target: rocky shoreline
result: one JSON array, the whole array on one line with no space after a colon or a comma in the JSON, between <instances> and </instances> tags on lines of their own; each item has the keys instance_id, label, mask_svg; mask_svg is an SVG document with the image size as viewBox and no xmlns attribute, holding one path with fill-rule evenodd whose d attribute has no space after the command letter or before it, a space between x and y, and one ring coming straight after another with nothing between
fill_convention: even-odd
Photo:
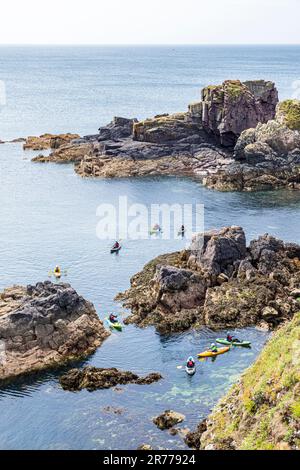
<instances>
[{"instance_id":1,"label":"rocky shoreline","mask_svg":"<svg viewBox=\"0 0 300 470\"><path fill-rule=\"evenodd\" d=\"M245 234L242 228L233 226L200 234L195 237L189 250L160 256L147 264L141 272L132 277L130 290L119 294L116 299L132 311L125 323L132 323L142 327L153 326L161 333L183 331L191 327L206 326L213 329L234 328L255 325L265 330L273 329L283 322L292 318L299 309L300 285L300 246L293 243L286 243L267 234L253 240L247 247Z\"/></svg>"},{"instance_id":2,"label":"rocky shoreline","mask_svg":"<svg viewBox=\"0 0 300 470\"><path fill-rule=\"evenodd\" d=\"M300 450L300 386L299 363L300 314L298 312L292 321L287 322L278 330L267 344L254 364L244 372L241 378L217 405L209 417L200 423L195 431L188 434L186 438L187 445L198 450Z\"/></svg>"},{"instance_id":3,"label":"rocky shoreline","mask_svg":"<svg viewBox=\"0 0 300 470\"><path fill-rule=\"evenodd\" d=\"M91 303L85 300L67 283L52 284L49 280L31 287L14 286L6 289L0 293L0 343L1 347L0 374L0 381L20 375L54 366L58 366L72 360L84 357L94 352L110 334L104 327Z\"/></svg>"},{"instance_id":4,"label":"rocky shoreline","mask_svg":"<svg viewBox=\"0 0 300 470\"><path fill-rule=\"evenodd\" d=\"M278 93L274 83L262 80L243 82L236 80L227 80L221 85L205 87L202 91L201 101L189 105L186 112L159 115L143 121L117 117L108 125L100 128L98 134L72 139L72 135L54 136L45 135L38 138L29 138L23 147L39 149L53 147L50 155L40 155L34 158L33 162L75 163L75 170L81 177L108 178L137 177L166 175L186 176L195 177L209 188L224 191L252 191L284 188L300 190L300 100L287 100L278 104Z\"/></svg>"}]
</instances>

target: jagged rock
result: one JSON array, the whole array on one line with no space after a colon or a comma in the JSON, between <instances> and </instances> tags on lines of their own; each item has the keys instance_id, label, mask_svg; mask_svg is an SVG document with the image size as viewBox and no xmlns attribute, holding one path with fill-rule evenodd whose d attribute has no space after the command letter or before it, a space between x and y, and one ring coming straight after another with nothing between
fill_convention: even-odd
<instances>
[{"instance_id":1,"label":"jagged rock","mask_svg":"<svg viewBox=\"0 0 300 470\"><path fill-rule=\"evenodd\" d=\"M203 421L201 421L194 432L189 432L186 436L184 440L188 447L198 450L200 449L201 444L200 440L202 435L207 429L207 423L205 418Z\"/></svg>"},{"instance_id":2,"label":"jagged rock","mask_svg":"<svg viewBox=\"0 0 300 470\"><path fill-rule=\"evenodd\" d=\"M247 248L245 234L242 228L234 226L208 232L195 236L190 249L182 252L165 255L157 258L145 266L144 270L131 278L131 288L116 298L132 311L124 323L134 323L142 327L154 325L159 333L182 331L192 326L205 325L212 328L241 327L260 324L266 321L271 329L280 323L291 318L300 306L292 292L300 288L300 276L299 245L286 243L266 234L251 242Z\"/></svg>"},{"instance_id":3,"label":"jagged rock","mask_svg":"<svg viewBox=\"0 0 300 470\"><path fill-rule=\"evenodd\" d=\"M184 421L185 417L183 414L178 413L171 410L167 410L161 415L154 418L153 417L153 422L158 428L162 430L169 429L178 424Z\"/></svg>"},{"instance_id":4,"label":"jagged rock","mask_svg":"<svg viewBox=\"0 0 300 470\"><path fill-rule=\"evenodd\" d=\"M275 118L265 123L259 123L256 128L244 130L238 140L234 150L234 157L239 164L231 164L212 175L208 175L204 182L205 186L220 190L248 190L246 191L273 189L284 187L295 189L300 189L300 134L298 128L300 129L300 101L294 100L288 100L278 104Z\"/></svg>"},{"instance_id":5,"label":"jagged rock","mask_svg":"<svg viewBox=\"0 0 300 470\"><path fill-rule=\"evenodd\" d=\"M278 102L278 94L274 84L275 83L262 81L249 81L243 83L237 80L227 80L222 85L216 86L210 86L203 89L202 94L202 123L204 128L208 131L219 137L222 145L231 147L235 145L237 139L242 132L246 129L253 128L260 122L264 123L275 117L275 109ZM193 114L196 108L192 108Z\"/></svg>"},{"instance_id":6,"label":"jagged rock","mask_svg":"<svg viewBox=\"0 0 300 470\"><path fill-rule=\"evenodd\" d=\"M88 355L96 350L110 333L105 330L92 304L83 299L69 284L60 283L56 284L47 281L33 286L24 287L16 286L4 290L0 295L0 341L4 350L4 359L0 363L0 379L4 379L25 373L60 364L72 359Z\"/></svg>"},{"instance_id":7,"label":"jagged rock","mask_svg":"<svg viewBox=\"0 0 300 470\"><path fill-rule=\"evenodd\" d=\"M75 139L79 138L79 134L72 134L69 133L65 134L61 134L57 135L53 134L44 134L38 137L32 136L27 137L26 141L23 146L24 149L39 150L43 150L51 148L55 149L60 147L60 146L70 142Z\"/></svg>"},{"instance_id":8,"label":"jagged rock","mask_svg":"<svg viewBox=\"0 0 300 470\"><path fill-rule=\"evenodd\" d=\"M145 377L139 377L138 375L128 371L122 371L115 368L108 368L108 369L92 367L86 367L82 369L73 369L60 378L60 384L64 390L73 391L79 391L85 389L92 391L99 389L106 389L114 387L117 385L122 385L132 383L142 385L150 384L158 381L162 379L161 373L152 373Z\"/></svg>"}]
</instances>

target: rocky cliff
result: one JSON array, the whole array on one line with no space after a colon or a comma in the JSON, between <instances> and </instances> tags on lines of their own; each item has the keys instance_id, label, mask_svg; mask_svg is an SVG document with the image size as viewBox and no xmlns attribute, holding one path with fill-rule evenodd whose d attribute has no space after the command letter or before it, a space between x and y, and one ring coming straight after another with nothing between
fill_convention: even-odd
<instances>
[{"instance_id":1,"label":"rocky cliff","mask_svg":"<svg viewBox=\"0 0 300 470\"><path fill-rule=\"evenodd\" d=\"M155 175L180 175L196 177L210 188L221 190L251 190L284 187L299 189L299 151L297 123L298 105L285 102L278 105L276 120L275 113L279 97L274 83L261 80L242 82L235 80L227 80L221 85L206 87L202 92L202 101L191 104L186 112L159 115L139 122L135 119L115 117L111 123L99 129L99 134L86 136L64 143L59 136L55 141L54 149L49 156L40 155L33 160L39 162L74 162L76 172L82 177L100 177L104 178ZM284 156L277 152L279 140L286 140L288 153ZM269 136L266 142L262 134Z\"/></svg>"},{"instance_id":2,"label":"rocky cliff","mask_svg":"<svg viewBox=\"0 0 300 470\"><path fill-rule=\"evenodd\" d=\"M189 250L161 256L150 262L143 270L131 279L131 287L127 292L118 295L117 299L122 301L126 307L131 309L131 314L124 322L134 323L142 327L154 325L159 332L180 331L193 326L205 325L213 329L239 327L257 325L265 329L272 329L285 320L290 319L300 306L295 298L300 297L300 245L283 242L267 234L252 241L247 247L245 233L241 227L228 227L217 231L211 231L195 237Z\"/></svg>"},{"instance_id":3,"label":"rocky cliff","mask_svg":"<svg viewBox=\"0 0 300 470\"><path fill-rule=\"evenodd\" d=\"M233 156L236 162L229 165L204 179L204 183L209 187L220 190L261 190L287 187L291 189L300 189L300 100L288 100L278 104L275 119L271 120L264 124L260 123L254 128L246 129L240 136L235 147Z\"/></svg>"},{"instance_id":4,"label":"rocky cliff","mask_svg":"<svg viewBox=\"0 0 300 470\"><path fill-rule=\"evenodd\" d=\"M240 380L220 402L208 418L205 425L199 427L190 443L193 447L212 450L300 450L300 316L298 312L292 321L286 323L278 330L267 344L257 360L242 376Z\"/></svg>"},{"instance_id":5,"label":"rocky cliff","mask_svg":"<svg viewBox=\"0 0 300 470\"><path fill-rule=\"evenodd\" d=\"M47 281L33 286L22 287L16 286L5 289L0 295L0 380L63 363L69 360L87 355L95 351L109 334L104 328L92 304L81 298L70 285L61 283L55 284Z\"/></svg>"}]
</instances>

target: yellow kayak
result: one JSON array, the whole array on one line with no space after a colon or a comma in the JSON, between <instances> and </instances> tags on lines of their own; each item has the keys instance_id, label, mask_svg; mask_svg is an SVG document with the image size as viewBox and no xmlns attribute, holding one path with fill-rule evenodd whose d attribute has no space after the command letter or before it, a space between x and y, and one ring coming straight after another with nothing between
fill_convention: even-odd
<instances>
[{"instance_id":1,"label":"yellow kayak","mask_svg":"<svg viewBox=\"0 0 300 470\"><path fill-rule=\"evenodd\" d=\"M213 352L209 350L203 352L199 354L198 353L198 358L202 358L211 357L217 356L225 353L229 351L231 349L228 347L224 347L222 348L218 348L218 350L217 352Z\"/></svg>"}]
</instances>

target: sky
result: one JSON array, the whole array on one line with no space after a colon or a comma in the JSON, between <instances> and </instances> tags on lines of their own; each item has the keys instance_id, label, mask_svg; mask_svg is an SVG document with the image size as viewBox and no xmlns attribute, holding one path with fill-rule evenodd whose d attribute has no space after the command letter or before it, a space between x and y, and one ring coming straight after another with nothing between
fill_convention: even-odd
<instances>
[{"instance_id":1,"label":"sky","mask_svg":"<svg viewBox=\"0 0 300 470\"><path fill-rule=\"evenodd\" d=\"M300 0L48 0L1 0L1 11L0 44L175 44L300 44Z\"/></svg>"}]
</instances>

